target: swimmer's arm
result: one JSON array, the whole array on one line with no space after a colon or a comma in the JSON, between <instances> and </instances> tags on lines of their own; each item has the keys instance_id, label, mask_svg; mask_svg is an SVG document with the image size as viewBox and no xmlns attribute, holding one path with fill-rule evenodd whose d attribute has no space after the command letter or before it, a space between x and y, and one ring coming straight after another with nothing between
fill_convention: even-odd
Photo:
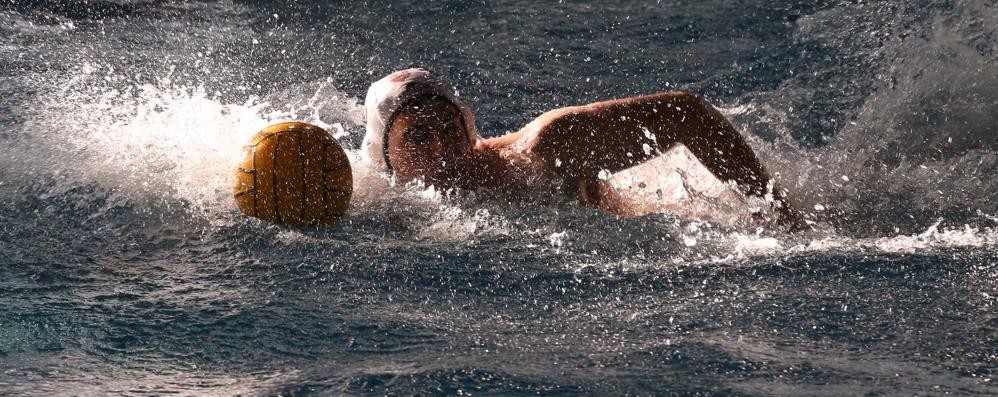
<instances>
[{"instance_id":1,"label":"swimmer's arm","mask_svg":"<svg viewBox=\"0 0 998 397\"><path fill-rule=\"evenodd\" d=\"M558 109L544 114L525 128L524 143L528 152L544 163L545 167L570 180L595 180L603 170L613 173L641 163L667 150L676 144L682 143L721 181L734 181L743 192L750 195L763 196L770 192L770 177L748 144L733 126L710 104L698 96L681 92L670 92ZM800 223L800 217L785 200L781 192L774 191L774 199L789 222Z\"/></svg>"}]
</instances>

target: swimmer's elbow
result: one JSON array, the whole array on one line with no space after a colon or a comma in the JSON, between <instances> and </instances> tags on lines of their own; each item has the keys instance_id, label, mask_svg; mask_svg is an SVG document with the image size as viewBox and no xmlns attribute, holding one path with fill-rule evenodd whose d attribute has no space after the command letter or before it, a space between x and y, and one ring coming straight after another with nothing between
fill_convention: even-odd
<instances>
[{"instance_id":1,"label":"swimmer's elbow","mask_svg":"<svg viewBox=\"0 0 998 397\"><path fill-rule=\"evenodd\" d=\"M712 106L704 97L698 94L685 91L671 91L662 93L650 95L646 100L659 104L664 104L669 107L676 106L692 108L708 108Z\"/></svg>"},{"instance_id":2,"label":"swimmer's elbow","mask_svg":"<svg viewBox=\"0 0 998 397\"><path fill-rule=\"evenodd\" d=\"M571 129L573 121L579 113L583 111L582 107L575 106L573 107L565 107L547 111L536 118L521 130L524 135L528 150L532 152L543 152L553 148L563 145L567 134Z\"/></svg>"},{"instance_id":3,"label":"swimmer's elbow","mask_svg":"<svg viewBox=\"0 0 998 397\"><path fill-rule=\"evenodd\" d=\"M693 93L685 92L681 92L681 100L689 106L694 109L702 110L708 112L715 112L718 110L714 105L701 95Z\"/></svg>"}]
</instances>

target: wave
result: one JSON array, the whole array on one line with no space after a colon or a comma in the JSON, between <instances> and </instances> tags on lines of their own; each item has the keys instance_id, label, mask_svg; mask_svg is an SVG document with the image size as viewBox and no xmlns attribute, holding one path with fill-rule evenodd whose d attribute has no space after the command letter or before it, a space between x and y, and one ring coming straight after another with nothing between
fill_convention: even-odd
<instances>
[{"instance_id":1,"label":"wave","mask_svg":"<svg viewBox=\"0 0 998 397\"><path fill-rule=\"evenodd\" d=\"M897 226L909 233L927 226L940 216L959 222L971 220L987 224L991 221L976 212L998 213L998 203L991 198L998 189L998 181L989 176L998 174L998 114L993 111L998 95L998 47L992 38L998 35L998 10L981 3L964 1L941 4L874 5L870 4L840 5L797 20L796 43L820 46L827 64L817 70L804 69L772 91L752 93L743 105L727 111L769 142L755 139L767 162L796 192L799 205L814 212L817 217L834 224L841 230L861 234L892 233ZM797 122L801 113L834 128L813 148L792 137L808 129ZM827 98L839 98L838 105Z\"/></svg>"}]
</instances>

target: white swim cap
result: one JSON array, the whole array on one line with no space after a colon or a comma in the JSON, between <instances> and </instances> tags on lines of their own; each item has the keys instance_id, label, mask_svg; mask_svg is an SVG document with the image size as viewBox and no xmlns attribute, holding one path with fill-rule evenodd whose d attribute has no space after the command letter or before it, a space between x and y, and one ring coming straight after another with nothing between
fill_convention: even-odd
<instances>
[{"instance_id":1,"label":"white swim cap","mask_svg":"<svg viewBox=\"0 0 998 397\"><path fill-rule=\"evenodd\" d=\"M469 141L473 146L477 141L478 135L473 114L470 109L458 99L454 91L429 71L417 68L413 68L395 72L370 85L365 102L366 122L366 134L362 144L362 158L375 168L384 171L390 171L390 165L387 159L386 137L392 121L399 108L410 100L422 97L439 97L452 103L460 110L465 131Z\"/></svg>"}]
</instances>

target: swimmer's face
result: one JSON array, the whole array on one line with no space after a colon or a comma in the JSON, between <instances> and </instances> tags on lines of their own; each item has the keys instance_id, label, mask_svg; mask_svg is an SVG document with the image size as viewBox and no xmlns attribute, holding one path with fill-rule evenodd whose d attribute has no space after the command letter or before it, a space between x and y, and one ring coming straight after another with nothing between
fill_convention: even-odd
<instances>
[{"instance_id":1,"label":"swimmer's face","mask_svg":"<svg viewBox=\"0 0 998 397\"><path fill-rule=\"evenodd\" d=\"M452 185L460 175L459 163L471 150L462 122L460 110L452 103L439 99L427 99L415 102L403 107L395 117L389 131L388 142L388 157L398 179L403 183L420 178L431 184L445 186Z\"/></svg>"}]
</instances>

